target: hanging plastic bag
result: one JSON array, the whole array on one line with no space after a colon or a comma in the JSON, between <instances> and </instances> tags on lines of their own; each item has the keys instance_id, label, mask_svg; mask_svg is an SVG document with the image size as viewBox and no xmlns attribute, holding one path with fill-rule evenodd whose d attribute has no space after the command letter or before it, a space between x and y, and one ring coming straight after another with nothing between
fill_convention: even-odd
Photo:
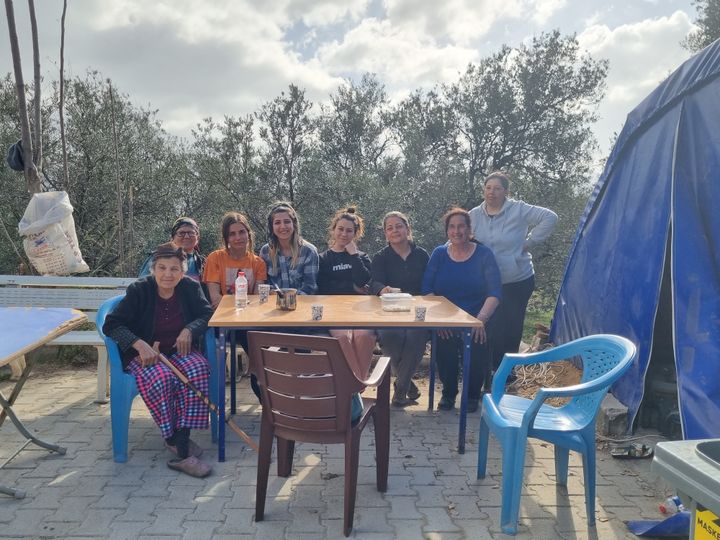
<instances>
[{"instance_id":1,"label":"hanging plastic bag","mask_svg":"<svg viewBox=\"0 0 720 540\"><path fill-rule=\"evenodd\" d=\"M41 275L63 275L90 271L80 252L72 214L73 208L65 191L34 193L18 226L20 236L24 237L23 241L24 249L31 263Z\"/></svg>"}]
</instances>

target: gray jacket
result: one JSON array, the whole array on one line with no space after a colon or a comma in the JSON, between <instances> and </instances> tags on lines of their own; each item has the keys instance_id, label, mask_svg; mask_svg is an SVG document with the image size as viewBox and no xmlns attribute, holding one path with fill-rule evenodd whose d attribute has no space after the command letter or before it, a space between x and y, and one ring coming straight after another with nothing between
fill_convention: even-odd
<instances>
[{"instance_id":1,"label":"gray jacket","mask_svg":"<svg viewBox=\"0 0 720 540\"><path fill-rule=\"evenodd\" d=\"M552 210L528 204L508 197L499 213L493 216L487 215L485 201L470 211L472 228L475 239L491 249L499 267L503 284L514 283L531 277L534 273L531 254L529 250L546 240L552 232L559 217Z\"/></svg>"}]
</instances>

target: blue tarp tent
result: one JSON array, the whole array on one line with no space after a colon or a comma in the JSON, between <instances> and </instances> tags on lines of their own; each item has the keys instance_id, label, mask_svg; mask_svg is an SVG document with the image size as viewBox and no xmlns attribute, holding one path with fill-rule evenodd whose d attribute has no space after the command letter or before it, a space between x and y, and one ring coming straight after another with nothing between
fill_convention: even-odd
<instances>
[{"instance_id":1,"label":"blue tarp tent","mask_svg":"<svg viewBox=\"0 0 720 540\"><path fill-rule=\"evenodd\" d=\"M553 320L551 338L557 345L589 334L605 332L626 336L638 345L638 358L632 369L613 388L613 394L629 408L633 421L642 401L660 295L665 257L670 257L672 308L672 339L678 384L678 398L684 438L720 437L720 40L685 62L630 113L583 214L569 256Z\"/></svg>"}]
</instances>

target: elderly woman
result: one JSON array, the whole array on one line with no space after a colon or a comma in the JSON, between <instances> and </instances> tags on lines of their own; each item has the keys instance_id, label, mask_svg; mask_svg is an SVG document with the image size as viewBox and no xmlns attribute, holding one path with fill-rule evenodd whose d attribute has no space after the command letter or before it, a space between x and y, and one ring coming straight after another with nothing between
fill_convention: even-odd
<instances>
[{"instance_id":1,"label":"elderly woman","mask_svg":"<svg viewBox=\"0 0 720 540\"><path fill-rule=\"evenodd\" d=\"M117 342L122 354L123 368L135 377L139 392L160 429L167 448L176 457L167 462L168 467L196 477L204 477L211 473L211 467L198 459L203 450L190 439L190 429L208 429L208 407L174 375L171 369L157 360L162 353L203 393L208 394L209 365L196 346L204 335L212 310L197 282L184 276L187 265L185 251L171 242L159 246L153 253L150 267L152 276L139 279L128 287L125 296L107 317L102 332Z\"/></svg>"},{"instance_id":2,"label":"elderly woman","mask_svg":"<svg viewBox=\"0 0 720 540\"><path fill-rule=\"evenodd\" d=\"M492 250L500 271L502 282L502 304L493 318L490 347L492 356L493 368L497 368L506 352L518 352L527 305L535 285L534 270L530 250L547 239L555 227L558 217L552 210L510 198L510 179L504 172L493 172L484 179L484 202L469 211L474 238Z\"/></svg>"},{"instance_id":3,"label":"elderly woman","mask_svg":"<svg viewBox=\"0 0 720 540\"><path fill-rule=\"evenodd\" d=\"M472 239L470 216L463 208L452 208L443 216L448 243L435 248L429 260L422 284L422 293L442 295L472 316L477 318L481 324L473 330L471 353L470 380L462 383L468 385L468 412L475 412L478 407L483 380L489 377L489 360L488 356L486 326L500 302L501 294L500 274L492 252L486 247ZM458 390L458 365L462 358L463 340L461 336L451 331L440 331L437 343L437 362L439 374L443 385L442 397L438 404L438 409L451 410L454 406Z\"/></svg>"},{"instance_id":4,"label":"elderly woman","mask_svg":"<svg viewBox=\"0 0 720 540\"><path fill-rule=\"evenodd\" d=\"M302 238L298 216L294 209L289 203L279 202L272 206L268 216L267 227L268 243L261 248L260 255L266 264L269 283L280 288L295 288L299 294L313 295L317 293L317 276L319 269L318 253L316 247Z\"/></svg>"},{"instance_id":5,"label":"elderly woman","mask_svg":"<svg viewBox=\"0 0 720 540\"><path fill-rule=\"evenodd\" d=\"M357 245L364 235L364 221L353 206L337 211L331 219L328 231L328 250L319 255L319 264L318 285L320 294L336 295L367 294L367 289L371 276L371 262L367 254L358 250ZM376 340L374 331L361 329L353 330L330 330L330 336L348 339L355 354L357 376L364 379L368 375Z\"/></svg>"},{"instance_id":6,"label":"elderly woman","mask_svg":"<svg viewBox=\"0 0 720 540\"><path fill-rule=\"evenodd\" d=\"M383 218L383 228L388 245L373 257L371 269L372 273L371 294L378 294L401 291L414 295L420 294L423 276L429 259L427 252L413 242L409 218L399 211L391 211ZM383 354L390 357L392 369L396 377L392 404L398 407L402 407L413 404L420 396L420 391L412 381L412 377L422 359L429 333L423 329L388 329L378 331Z\"/></svg>"},{"instance_id":7,"label":"elderly woman","mask_svg":"<svg viewBox=\"0 0 720 540\"><path fill-rule=\"evenodd\" d=\"M237 212L228 212L223 217L221 223L221 232L224 248L211 252L206 262L202 280L207 286L212 307L216 308L224 294L234 294L234 287L235 279L239 271L243 271L248 281L248 291L251 295L256 292L257 284L266 282L267 274L265 262L253 252L254 238L254 233L246 216Z\"/></svg>"},{"instance_id":8,"label":"elderly woman","mask_svg":"<svg viewBox=\"0 0 720 540\"><path fill-rule=\"evenodd\" d=\"M180 217L174 223L171 229L171 241L178 246L182 248L186 256L187 264L187 269L186 276L196 280L200 281L202 275L205 262L205 257L200 254L199 249L199 241L200 237L199 228L195 220L188 217ZM142 264L138 277L144 277L150 275L150 268L152 261L152 254L150 254Z\"/></svg>"}]
</instances>

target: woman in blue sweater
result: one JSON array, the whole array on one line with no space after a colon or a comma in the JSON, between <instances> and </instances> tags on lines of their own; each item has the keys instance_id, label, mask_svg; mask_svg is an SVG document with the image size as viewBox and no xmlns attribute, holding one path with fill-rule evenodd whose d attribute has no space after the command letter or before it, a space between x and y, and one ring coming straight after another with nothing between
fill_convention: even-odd
<instances>
[{"instance_id":1,"label":"woman in blue sweater","mask_svg":"<svg viewBox=\"0 0 720 540\"><path fill-rule=\"evenodd\" d=\"M479 320L482 324L474 329L472 338L470 377L464 384L468 384L468 411L473 412L477 410L484 378L489 378L490 364L487 343L486 325L500 303L502 288L499 269L490 249L472 239L470 216L466 210L456 207L449 210L443 218L449 243L434 248L423 277L422 294L434 294L443 296L465 311ZM439 375L443 385L442 397L437 406L442 410L451 410L454 406L458 388L458 365L462 358L463 338L458 332L440 331L436 354Z\"/></svg>"}]
</instances>

